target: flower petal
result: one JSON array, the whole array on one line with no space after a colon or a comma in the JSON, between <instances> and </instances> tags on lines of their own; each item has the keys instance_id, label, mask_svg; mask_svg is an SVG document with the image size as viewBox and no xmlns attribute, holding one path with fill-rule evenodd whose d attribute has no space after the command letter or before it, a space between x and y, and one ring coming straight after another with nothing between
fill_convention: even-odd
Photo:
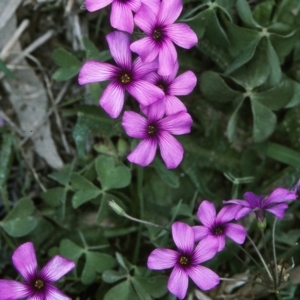
<instances>
[{"instance_id":1,"label":"flower petal","mask_svg":"<svg viewBox=\"0 0 300 300\"><path fill-rule=\"evenodd\" d=\"M171 169L175 168L179 165L183 158L183 155L184 151L182 145L169 133L164 131L160 131L158 137L158 142L160 149L161 156L164 161L166 165L167 169Z\"/></svg>"},{"instance_id":2,"label":"flower petal","mask_svg":"<svg viewBox=\"0 0 300 300\"><path fill-rule=\"evenodd\" d=\"M152 72L143 77L143 79L155 85L157 85L159 82L161 78L162 77L155 72Z\"/></svg>"},{"instance_id":3,"label":"flower petal","mask_svg":"<svg viewBox=\"0 0 300 300\"><path fill-rule=\"evenodd\" d=\"M148 123L151 124L151 123L161 119L163 117L165 110L165 103L164 98L163 98L159 100L147 107L147 111L146 112L148 119Z\"/></svg>"},{"instance_id":4,"label":"flower petal","mask_svg":"<svg viewBox=\"0 0 300 300\"><path fill-rule=\"evenodd\" d=\"M261 208L262 206L264 196L260 195L257 195L252 192L246 192L244 195L244 197L247 201L250 204L247 206L253 208L257 207Z\"/></svg>"},{"instance_id":5,"label":"flower petal","mask_svg":"<svg viewBox=\"0 0 300 300\"><path fill-rule=\"evenodd\" d=\"M244 207L240 207L240 208L237 213L235 217L235 220L238 220L242 218L248 214L250 214L253 210L252 208Z\"/></svg>"},{"instance_id":6,"label":"flower petal","mask_svg":"<svg viewBox=\"0 0 300 300\"><path fill-rule=\"evenodd\" d=\"M153 30L156 23L156 16L154 12L151 8L151 7L142 3L140 8L134 17L134 21L137 26L138 27L148 35L151 35Z\"/></svg>"},{"instance_id":7,"label":"flower petal","mask_svg":"<svg viewBox=\"0 0 300 300\"><path fill-rule=\"evenodd\" d=\"M102 95L99 101L100 106L113 118L117 118L119 115L123 107L125 94L125 91L122 85L115 81L116 82L111 82L106 88L102 94Z\"/></svg>"},{"instance_id":8,"label":"flower petal","mask_svg":"<svg viewBox=\"0 0 300 300\"><path fill-rule=\"evenodd\" d=\"M13 263L16 268L22 276L26 281L30 281L35 274L36 274L37 266L36 256L35 253L34 246L30 241L19 246L14 252L12 258Z\"/></svg>"},{"instance_id":9,"label":"flower petal","mask_svg":"<svg viewBox=\"0 0 300 300\"><path fill-rule=\"evenodd\" d=\"M152 251L148 258L147 265L149 269L155 270L159 270L168 269L174 267L178 260L180 255L179 253L173 250L167 249L154 249L156 250Z\"/></svg>"},{"instance_id":10,"label":"flower petal","mask_svg":"<svg viewBox=\"0 0 300 300\"><path fill-rule=\"evenodd\" d=\"M87 0L85 1L85 5L86 9L90 12L93 12L97 10L101 9L105 7L113 2L113 0L97 0L99 1L91 0Z\"/></svg>"},{"instance_id":11,"label":"flower petal","mask_svg":"<svg viewBox=\"0 0 300 300\"><path fill-rule=\"evenodd\" d=\"M186 24L181 23L178 23L174 24L169 24L171 25L165 27L164 29L167 36L176 44L181 47L185 49L189 49L196 45L198 43L198 39L196 33Z\"/></svg>"},{"instance_id":12,"label":"flower petal","mask_svg":"<svg viewBox=\"0 0 300 300\"><path fill-rule=\"evenodd\" d=\"M59 255L57 255L52 258L49 261L41 270L39 274L42 278L49 282L54 282L58 280L75 267L75 263L74 262Z\"/></svg>"},{"instance_id":13,"label":"flower petal","mask_svg":"<svg viewBox=\"0 0 300 300\"><path fill-rule=\"evenodd\" d=\"M175 65L177 60L177 53L175 48L172 42L167 38L165 38L160 47L159 54L159 66L157 72L158 74L163 76L167 76L174 72Z\"/></svg>"},{"instance_id":14,"label":"flower petal","mask_svg":"<svg viewBox=\"0 0 300 300\"><path fill-rule=\"evenodd\" d=\"M50 284L47 284L47 286L45 290L45 299L48 300L71 300L73 299L69 297L63 293L57 288L54 286Z\"/></svg>"},{"instance_id":15,"label":"flower petal","mask_svg":"<svg viewBox=\"0 0 300 300\"><path fill-rule=\"evenodd\" d=\"M218 242L218 252L222 251L224 249L225 245L225 235L223 234L221 235L219 235L215 236Z\"/></svg>"},{"instance_id":16,"label":"flower petal","mask_svg":"<svg viewBox=\"0 0 300 300\"><path fill-rule=\"evenodd\" d=\"M216 212L215 205L212 203L206 200L204 200L200 205L198 209L197 215L198 219L202 222L203 225L209 228L211 228L214 224L216 216Z\"/></svg>"},{"instance_id":17,"label":"flower petal","mask_svg":"<svg viewBox=\"0 0 300 300\"><path fill-rule=\"evenodd\" d=\"M148 82L144 80L139 80L132 82L126 86L127 91L141 104L147 106L163 98L164 96L164 92L159 88Z\"/></svg>"},{"instance_id":18,"label":"flower petal","mask_svg":"<svg viewBox=\"0 0 300 300\"><path fill-rule=\"evenodd\" d=\"M193 253L195 240L194 239L194 234L193 230L190 226L185 223L181 222L174 222L172 225L172 234L174 242L181 253L186 255L190 255Z\"/></svg>"},{"instance_id":19,"label":"flower petal","mask_svg":"<svg viewBox=\"0 0 300 300\"><path fill-rule=\"evenodd\" d=\"M127 158L130 162L135 163L139 165L144 167L150 164L153 160L156 153L157 145L157 141L149 138L144 140L140 142L137 146L127 157Z\"/></svg>"},{"instance_id":20,"label":"flower petal","mask_svg":"<svg viewBox=\"0 0 300 300\"><path fill-rule=\"evenodd\" d=\"M26 284L11 280L0 280L0 289L1 293L0 296L0 300L16 300L27 297L31 294L31 290L30 289Z\"/></svg>"},{"instance_id":21,"label":"flower petal","mask_svg":"<svg viewBox=\"0 0 300 300\"><path fill-rule=\"evenodd\" d=\"M172 134L179 135L189 133L191 129L192 121L193 123L191 116L187 113L183 111L176 114L168 116L157 123L162 130L170 132Z\"/></svg>"},{"instance_id":22,"label":"flower petal","mask_svg":"<svg viewBox=\"0 0 300 300\"><path fill-rule=\"evenodd\" d=\"M107 63L104 63L96 61L91 60L84 63L84 64L80 70L78 77L78 81L80 85L88 84L89 83L100 82L110 80L116 77L120 71L121 70L117 67Z\"/></svg>"},{"instance_id":23,"label":"flower petal","mask_svg":"<svg viewBox=\"0 0 300 300\"><path fill-rule=\"evenodd\" d=\"M143 63L140 57L138 57L134 62L132 68L133 80L136 80L141 78L149 74L149 73L154 74L156 74L152 71L156 71L158 67L158 62L154 61L149 63ZM144 77L143 79L149 82L151 82L150 80L146 80Z\"/></svg>"},{"instance_id":24,"label":"flower petal","mask_svg":"<svg viewBox=\"0 0 300 300\"><path fill-rule=\"evenodd\" d=\"M194 251L193 258L193 264L199 264L208 260L209 260L215 256L218 251L218 247L219 245L218 241L215 237L211 236L208 236L199 242ZM196 226L199 227L201 226Z\"/></svg>"},{"instance_id":25,"label":"flower petal","mask_svg":"<svg viewBox=\"0 0 300 300\"><path fill-rule=\"evenodd\" d=\"M132 55L130 49L130 35L124 32L118 31L114 31L106 36L106 39L108 43L111 54L116 63L122 68L126 70L130 70L132 65Z\"/></svg>"},{"instance_id":26,"label":"flower petal","mask_svg":"<svg viewBox=\"0 0 300 300\"><path fill-rule=\"evenodd\" d=\"M234 219L236 215L236 214L239 210L239 207L236 205L226 205L228 206L224 206L217 215L216 219L216 223L221 224L219 225L224 224Z\"/></svg>"},{"instance_id":27,"label":"flower petal","mask_svg":"<svg viewBox=\"0 0 300 300\"><path fill-rule=\"evenodd\" d=\"M236 199L231 199L233 200L229 200L227 201L223 200L223 204L234 204L244 207L249 207L250 209L250 205L248 201Z\"/></svg>"},{"instance_id":28,"label":"flower petal","mask_svg":"<svg viewBox=\"0 0 300 300\"><path fill-rule=\"evenodd\" d=\"M225 234L227 236L235 242L239 244L243 244L245 240L247 233L244 227L238 224L230 223L229 223L226 225Z\"/></svg>"},{"instance_id":29,"label":"flower petal","mask_svg":"<svg viewBox=\"0 0 300 300\"><path fill-rule=\"evenodd\" d=\"M176 114L183 111L184 112L188 111L187 110L187 108L185 106L177 97L169 95L167 95L165 96L166 108L166 114L167 116Z\"/></svg>"},{"instance_id":30,"label":"flower petal","mask_svg":"<svg viewBox=\"0 0 300 300\"><path fill-rule=\"evenodd\" d=\"M153 39L149 37L145 37L132 43L130 46L131 51L137 53L141 58L143 62L151 62L158 56L159 50L159 49L157 45L153 40Z\"/></svg>"},{"instance_id":31,"label":"flower petal","mask_svg":"<svg viewBox=\"0 0 300 300\"><path fill-rule=\"evenodd\" d=\"M175 22L179 16L183 8L182 0L171 0L173 1L167 0L162 0L157 18L158 19L158 23L162 25L166 25L171 24Z\"/></svg>"},{"instance_id":32,"label":"flower petal","mask_svg":"<svg viewBox=\"0 0 300 300\"><path fill-rule=\"evenodd\" d=\"M132 111L125 111L123 115L122 122L122 124L125 130L126 134L130 136L130 137L144 139L148 137L147 132L147 121L144 117L137 113Z\"/></svg>"},{"instance_id":33,"label":"flower petal","mask_svg":"<svg viewBox=\"0 0 300 300\"><path fill-rule=\"evenodd\" d=\"M156 16L159 10L160 4L160 0L141 0L142 3L148 6L152 10L155 15Z\"/></svg>"},{"instance_id":34,"label":"flower petal","mask_svg":"<svg viewBox=\"0 0 300 300\"><path fill-rule=\"evenodd\" d=\"M173 95L172 94L171 92L170 94L169 87L174 80L178 72L179 66L178 61L176 61L173 69L172 73L171 73L167 76L162 76L162 80L164 81L166 86L167 86L167 94Z\"/></svg>"},{"instance_id":35,"label":"flower petal","mask_svg":"<svg viewBox=\"0 0 300 300\"><path fill-rule=\"evenodd\" d=\"M185 272L184 270L177 266L175 266L170 275L168 282L168 290L173 294L180 299L184 299L186 295L188 286L188 276Z\"/></svg>"},{"instance_id":36,"label":"flower petal","mask_svg":"<svg viewBox=\"0 0 300 300\"><path fill-rule=\"evenodd\" d=\"M136 12L140 9L141 5L141 1L139 0L127 0L126 4L129 6L132 11Z\"/></svg>"},{"instance_id":37,"label":"flower petal","mask_svg":"<svg viewBox=\"0 0 300 300\"><path fill-rule=\"evenodd\" d=\"M205 237L210 233L210 231L207 227L203 226L193 226L192 228L194 232L195 238L195 242L197 242L201 240Z\"/></svg>"},{"instance_id":38,"label":"flower petal","mask_svg":"<svg viewBox=\"0 0 300 300\"><path fill-rule=\"evenodd\" d=\"M110 17L110 22L112 27L122 31L125 31L131 34L132 34L134 26L133 17L132 11L130 7L126 2L115 1L112 3L112 7Z\"/></svg>"},{"instance_id":39,"label":"flower petal","mask_svg":"<svg viewBox=\"0 0 300 300\"><path fill-rule=\"evenodd\" d=\"M264 207L274 203L278 203L288 201L296 200L297 196L295 193L283 188L276 188L266 200L264 204Z\"/></svg>"},{"instance_id":40,"label":"flower petal","mask_svg":"<svg viewBox=\"0 0 300 300\"><path fill-rule=\"evenodd\" d=\"M275 216L279 218L283 218L285 211L288 207L289 206L285 203L279 203L281 204L274 205L267 208L265 210L269 212L270 213L274 214Z\"/></svg>"},{"instance_id":41,"label":"flower petal","mask_svg":"<svg viewBox=\"0 0 300 300\"><path fill-rule=\"evenodd\" d=\"M180 75L176 78L174 80L170 85L168 91L169 95L186 95L190 94L196 85L197 81L197 79L195 75L192 71L187 71Z\"/></svg>"},{"instance_id":42,"label":"flower petal","mask_svg":"<svg viewBox=\"0 0 300 300\"><path fill-rule=\"evenodd\" d=\"M207 290L211 289L217 285L219 284L220 280L219 276L216 273L209 269L203 266L192 266L186 269L186 271L188 275L201 290Z\"/></svg>"}]
</instances>

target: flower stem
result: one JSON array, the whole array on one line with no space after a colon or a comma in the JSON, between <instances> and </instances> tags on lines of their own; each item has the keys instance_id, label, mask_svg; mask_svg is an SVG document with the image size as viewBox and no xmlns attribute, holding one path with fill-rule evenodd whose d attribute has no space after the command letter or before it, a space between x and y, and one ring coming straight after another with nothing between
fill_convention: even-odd
<instances>
[{"instance_id":1,"label":"flower stem","mask_svg":"<svg viewBox=\"0 0 300 300\"><path fill-rule=\"evenodd\" d=\"M282 299L281 295L279 291L275 292L276 294L276 296L277 300L282 300Z\"/></svg>"},{"instance_id":2,"label":"flower stem","mask_svg":"<svg viewBox=\"0 0 300 300\"><path fill-rule=\"evenodd\" d=\"M275 218L272 229L272 240L273 256L274 263L275 277L275 289L277 289L278 285L278 281L277 264L277 260L275 244L275 231L277 220L277 218ZM279 295L280 297L280 294L276 294ZM280 298L281 300L281 297Z\"/></svg>"}]
</instances>

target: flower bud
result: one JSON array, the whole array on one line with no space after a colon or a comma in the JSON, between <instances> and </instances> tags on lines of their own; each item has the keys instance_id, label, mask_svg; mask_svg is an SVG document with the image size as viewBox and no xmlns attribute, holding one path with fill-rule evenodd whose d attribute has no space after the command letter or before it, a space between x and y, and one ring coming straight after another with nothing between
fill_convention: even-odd
<instances>
[{"instance_id":1,"label":"flower bud","mask_svg":"<svg viewBox=\"0 0 300 300\"><path fill-rule=\"evenodd\" d=\"M109 206L119 215L121 216L125 216L125 212L117 203L116 204L114 200L109 200L111 201L108 201Z\"/></svg>"},{"instance_id":2,"label":"flower bud","mask_svg":"<svg viewBox=\"0 0 300 300\"><path fill-rule=\"evenodd\" d=\"M265 230L263 229L265 229L267 224L266 219L265 217L263 220L258 219L257 221L257 225L260 230L263 231Z\"/></svg>"}]
</instances>

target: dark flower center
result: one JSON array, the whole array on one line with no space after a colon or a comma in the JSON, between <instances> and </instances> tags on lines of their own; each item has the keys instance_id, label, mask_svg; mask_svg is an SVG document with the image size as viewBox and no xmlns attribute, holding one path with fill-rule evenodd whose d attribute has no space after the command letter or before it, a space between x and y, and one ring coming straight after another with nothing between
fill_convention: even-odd
<instances>
[{"instance_id":1,"label":"dark flower center","mask_svg":"<svg viewBox=\"0 0 300 300\"><path fill-rule=\"evenodd\" d=\"M179 259L179 264L184 266L188 265L189 261L189 258L185 256L181 256Z\"/></svg>"},{"instance_id":2,"label":"dark flower center","mask_svg":"<svg viewBox=\"0 0 300 300\"><path fill-rule=\"evenodd\" d=\"M44 286L44 282L40 279L36 279L34 282L34 286L37 290L41 290Z\"/></svg>"},{"instance_id":3,"label":"dark flower center","mask_svg":"<svg viewBox=\"0 0 300 300\"><path fill-rule=\"evenodd\" d=\"M215 235L219 235L223 234L224 230L224 228L220 226L216 226L213 230L213 231Z\"/></svg>"},{"instance_id":4,"label":"dark flower center","mask_svg":"<svg viewBox=\"0 0 300 300\"><path fill-rule=\"evenodd\" d=\"M162 32L160 30L156 29L155 29L152 34L152 37L157 40L160 40L162 36Z\"/></svg>"},{"instance_id":5,"label":"dark flower center","mask_svg":"<svg viewBox=\"0 0 300 300\"><path fill-rule=\"evenodd\" d=\"M153 136L156 132L156 128L152 125L149 125L147 130L148 134Z\"/></svg>"},{"instance_id":6,"label":"dark flower center","mask_svg":"<svg viewBox=\"0 0 300 300\"><path fill-rule=\"evenodd\" d=\"M125 73L121 75L120 78L121 83L126 84L130 82L131 81L131 77L126 73Z\"/></svg>"}]
</instances>

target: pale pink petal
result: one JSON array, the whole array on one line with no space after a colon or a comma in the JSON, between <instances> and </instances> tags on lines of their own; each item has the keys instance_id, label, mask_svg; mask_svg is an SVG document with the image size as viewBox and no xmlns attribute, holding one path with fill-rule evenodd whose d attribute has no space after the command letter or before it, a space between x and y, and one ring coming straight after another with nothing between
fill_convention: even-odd
<instances>
[{"instance_id":1,"label":"pale pink petal","mask_svg":"<svg viewBox=\"0 0 300 300\"><path fill-rule=\"evenodd\" d=\"M26 284L11 280L0 280L0 300L16 300L27 297L31 294L31 292L30 288Z\"/></svg>"},{"instance_id":2,"label":"pale pink petal","mask_svg":"<svg viewBox=\"0 0 300 300\"><path fill-rule=\"evenodd\" d=\"M105 7L113 2L113 0L96 0L98 1L92 0L86 0L85 2L85 6L88 11L93 12L97 10L101 9Z\"/></svg>"},{"instance_id":3,"label":"pale pink petal","mask_svg":"<svg viewBox=\"0 0 300 300\"><path fill-rule=\"evenodd\" d=\"M154 123L156 123L156 121L161 119L163 117L165 110L165 102L162 98L161 100L159 100L149 106L148 105L147 116L149 124Z\"/></svg>"},{"instance_id":4,"label":"pale pink petal","mask_svg":"<svg viewBox=\"0 0 300 300\"><path fill-rule=\"evenodd\" d=\"M167 38L166 38L161 45L159 53L159 65L157 73L163 76L167 76L174 72L175 65L177 60L177 53L175 48L172 42Z\"/></svg>"},{"instance_id":5,"label":"pale pink petal","mask_svg":"<svg viewBox=\"0 0 300 300\"><path fill-rule=\"evenodd\" d=\"M203 225L209 228L213 227L215 220L216 216L216 212L215 205L212 203L206 200L204 200L200 205L198 209L197 215L198 219L202 222Z\"/></svg>"},{"instance_id":6,"label":"pale pink petal","mask_svg":"<svg viewBox=\"0 0 300 300\"><path fill-rule=\"evenodd\" d=\"M221 234L223 235L215 235L216 238L218 242L218 252L222 251L224 249L225 245L225 235Z\"/></svg>"},{"instance_id":7,"label":"pale pink petal","mask_svg":"<svg viewBox=\"0 0 300 300\"><path fill-rule=\"evenodd\" d=\"M192 266L186 269L186 271L188 275L198 287L202 290L207 290L211 289L217 285L219 284L220 280L219 276L214 272L206 267L202 266Z\"/></svg>"},{"instance_id":8,"label":"pale pink petal","mask_svg":"<svg viewBox=\"0 0 300 300\"><path fill-rule=\"evenodd\" d=\"M50 282L54 282L58 280L73 269L75 267L75 263L74 262L59 255L57 255L52 258L49 261L41 270L39 274L44 280Z\"/></svg>"},{"instance_id":9,"label":"pale pink petal","mask_svg":"<svg viewBox=\"0 0 300 300\"><path fill-rule=\"evenodd\" d=\"M59 289L52 285L48 284L46 289L45 290L45 300L71 300L73 299L69 297L60 291Z\"/></svg>"},{"instance_id":10,"label":"pale pink petal","mask_svg":"<svg viewBox=\"0 0 300 300\"><path fill-rule=\"evenodd\" d=\"M218 251L218 241L215 237L211 236L208 236L199 242L194 251L193 258L193 264L199 264L208 260L209 260L215 256Z\"/></svg>"},{"instance_id":11,"label":"pale pink petal","mask_svg":"<svg viewBox=\"0 0 300 300\"><path fill-rule=\"evenodd\" d=\"M44 300L44 293L43 291L41 292L36 292L35 294L31 294L26 300Z\"/></svg>"},{"instance_id":12,"label":"pale pink petal","mask_svg":"<svg viewBox=\"0 0 300 300\"><path fill-rule=\"evenodd\" d=\"M130 136L130 137L144 139L148 137L147 130L147 125L148 123L146 119L139 114L135 112L131 111L125 111L123 115L122 122L122 124L125 130L126 134Z\"/></svg>"},{"instance_id":13,"label":"pale pink petal","mask_svg":"<svg viewBox=\"0 0 300 300\"><path fill-rule=\"evenodd\" d=\"M117 67L107 63L104 63L96 61L91 60L84 63L84 64L80 70L78 77L78 81L80 85L82 85L90 83L100 82L110 80L117 77L119 73L121 70Z\"/></svg>"},{"instance_id":14,"label":"pale pink petal","mask_svg":"<svg viewBox=\"0 0 300 300\"><path fill-rule=\"evenodd\" d=\"M106 36L106 39L108 43L111 54L116 63L123 69L128 70L130 70L132 65L132 55L130 49L130 35L124 32L118 31L114 31Z\"/></svg>"},{"instance_id":15,"label":"pale pink petal","mask_svg":"<svg viewBox=\"0 0 300 300\"><path fill-rule=\"evenodd\" d=\"M277 217L279 218L283 218L285 211L288 207L288 205L284 203L282 203L266 208L265 210L273 214Z\"/></svg>"},{"instance_id":16,"label":"pale pink petal","mask_svg":"<svg viewBox=\"0 0 300 300\"><path fill-rule=\"evenodd\" d=\"M165 82L168 88L167 89L168 94L173 95L171 92L170 94L169 87L174 80L178 72L179 66L178 61L176 61L173 69L173 72L171 73L167 76L162 76L163 81Z\"/></svg>"},{"instance_id":17,"label":"pale pink petal","mask_svg":"<svg viewBox=\"0 0 300 300\"><path fill-rule=\"evenodd\" d=\"M141 0L142 3L148 6L152 10L155 15L156 16L159 10L160 4L160 0Z\"/></svg>"},{"instance_id":18,"label":"pale pink petal","mask_svg":"<svg viewBox=\"0 0 300 300\"><path fill-rule=\"evenodd\" d=\"M170 275L168 282L168 290L173 294L180 299L184 299L186 295L188 286L188 276L184 270L177 266L175 266Z\"/></svg>"},{"instance_id":19,"label":"pale pink petal","mask_svg":"<svg viewBox=\"0 0 300 300\"><path fill-rule=\"evenodd\" d=\"M141 5L141 1L139 0L127 0L126 5L128 5L132 11L136 12L140 9Z\"/></svg>"},{"instance_id":20,"label":"pale pink petal","mask_svg":"<svg viewBox=\"0 0 300 300\"><path fill-rule=\"evenodd\" d=\"M165 34L176 44L181 47L185 49L189 49L196 45L198 43L198 39L196 34L187 24L179 23L175 23L177 24L172 24L165 27L164 30Z\"/></svg>"},{"instance_id":21,"label":"pale pink petal","mask_svg":"<svg viewBox=\"0 0 300 300\"><path fill-rule=\"evenodd\" d=\"M195 242L197 242L201 240L205 237L210 234L210 230L207 227L203 226L194 226L192 227L194 232L195 238Z\"/></svg>"},{"instance_id":22,"label":"pale pink petal","mask_svg":"<svg viewBox=\"0 0 300 300\"><path fill-rule=\"evenodd\" d=\"M131 34L132 34L134 26L132 10L131 9L127 4L126 2L124 3L117 1L112 2L112 6L110 18L110 22L112 27L122 31L125 31ZM119 51L121 50L120 48Z\"/></svg>"},{"instance_id":23,"label":"pale pink petal","mask_svg":"<svg viewBox=\"0 0 300 300\"><path fill-rule=\"evenodd\" d=\"M141 7L135 15L134 17L134 21L137 26L138 27L148 35L152 35L152 32L156 23L156 16L155 14L149 6L142 3Z\"/></svg>"},{"instance_id":24,"label":"pale pink petal","mask_svg":"<svg viewBox=\"0 0 300 300\"><path fill-rule=\"evenodd\" d=\"M195 75L192 71L187 71L180 75L176 78L174 80L170 85L168 89L168 93L171 95L186 95L190 94L196 85L197 81L197 79Z\"/></svg>"},{"instance_id":25,"label":"pale pink petal","mask_svg":"<svg viewBox=\"0 0 300 300\"><path fill-rule=\"evenodd\" d=\"M180 254L177 252L173 250L167 249L154 249L156 250L152 251L148 258L147 265L149 269L155 270L159 270L168 269L174 267L175 265L178 261Z\"/></svg>"},{"instance_id":26,"label":"pale pink petal","mask_svg":"<svg viewBox=\"0 0 300 300\"><path fill-rule=\"evenodd\" d=\"M242 218L253 211L253 209L252 208L244 207L240 207L240 211L239 209L235 217L235 220L238 220Z\"/></svg>"},{"instance_id":27,"label":"pale pink petal","mask_svg":"<svg viewBox=\"0 0 300 300\"><path fill-rule=\"evenodd\" d=\"M138 80L128 84L126 87L127 90L140 104L148 106L164 97L164 94L162 90L156 86L144 80Z\"/></svg>"},{"instance_id":28,"label":"pale pink petal","mask_svg":"<svg viewBox=\"0 0 300 300\"><path fill-rule=\"evenodd\" d=\"M264 206L266 206L273 203L278 203L288 201L296 200L297 196L295 193L283 188L276 188L266 200L264 204Z\"/></svg>"},{"instance_id":29,"label":"pale pink petal","mask_svg":"<svg viewBox=\"0 0 300 300\"><path fill-rule=\"evenodd\" d=\"M195 240L194 239L194 233L192 228L188 225L182 222L174 222L172 225L172 235L174 242L181 253L185 255L190 255L193 253Z\"/></svg>"},{"instance_id":30,"label":"pale pink petal","mask_svg":"<svg viewBox=\"0 0 300 300\"><path fill-rule=\"evenodd\" d=\"M125 91L122 85L121 85L117 82L111 82L106 88L102 94L102 95L99 101L100 106L113 118L117 118L119 116L124 104Z\"/></svg>"},{"instance_id":31,"label":"pale pink petal","mask_svg":"<svg viewBox=\"0 0 300 300\"><path fill-rule=\"evenodd\" d=\"M223 224L228 222L234 219L236 215L236 214L239 210L239 207L235 205L229 205L225 206L221 209L216 218L216 222L219 224Z\"/></svg>"},{"instance_id":32,"label":"pale pink petal","mask_svg":"<svg viewBox=\"0 0 300 300\"><path fill-rule=\"evenodd\" d=\"M127 157L127 158L130 162L135 163L139 165L144 167L150 164L153 160L156 153L157 145L157 141L154 139L148 139L142 140L136 147Z\"/></svg>"},{"instance_id":33,"label":"pale pink petal","mask_svg":"<svg viewBox=\"0 0 300 300\"><path fill-rule=\"evenodd\" d=\"M184 112L188 111L187 110L187 108L185 106L177 97L169 95L166 95L165 97L166 107L165 111L167 116L176 114L183 111Z\"/></svg>"},{"instance_id":34,"label":"pale pink petal","mask_svg":"<svg viewBox=\"0 0 300 300\"><path fill-rule=\"evenodd\" d=\"M149 37L145 37L132 43L130 46L131 51L137 53L141 58L143 62L152 62L158 56L159 50L158 46L157 45L153 39Z\"/></svg>"},{"instance_id":35,"label":"pale pink petal","mask_svg":"<svg viewBox=\"0 0 300 300\"><path fill-rule=\"evenodd\" d=\"M235 242L239 244L243 244L245 240L247 233L245 229L242 225L232 223L228 223L226 226L225 231L225 235L227 236Z\"/></svg>"},{"instance_id":36,"label":"pale pink petal","mask_svg":"<svg viewBox=\"0 0 300 300\"><path fill-rule=\"evenodd\" d=\"M150 80L146 80L146 74L147 75L152 74L156 74L152 71L156 71L158 67L158 63L159 62L155 61L148 63L144 63L142 62L140 57L138 57L134 62L132 68L133 80L142 79L140 78L145 77L143 79L149 82L151 82Z\"/></svg>"},{"instance_id":37,"label":"pale pink petal","mask_svg":"<svg viewBox=\"0 0 300 300\"><path fill-rule=\"evenodd\" d=\"M183 7L182 0L171 0L173 1L167 0L162 0L157 18L158 20L158 24L165 25L171 24L175 22L179 16L181 12Z\"/></svg>"},{"instance_id":38,"label":"pale pink petal","mask_svg":"<svg viewBox=\"0 0 300 300\"><path fill-rule=\"evenodd\" d=\"M191 116L187 113L183 111L176 114L168 116L158 122L159 127L163 130L167 131L173 134L178 135L189 133L191 129L192 121L193 123Z\"/></svg>"},{"instance_id":39,"label":"pale pink petal","mask_svg":"<svg viewBox=\"0 0 300 300\"><path fill-rule=\"evenodd\" d=\"M37 267L37 262L35 253L34 246L31 242L27 242L18 247L14 252L12 258L13 263L15 267L26 281L30 281L36 273Z\"/></svg>"},{"instance_id":40,"label":"pale pink petal","mask_svg":"<svg viewBox=\"0 0 300 300\"><path fill-rule=\"evenodd\" d=\"M183 155L184 151L182 146L172 135L165 131L160 131L158 137L158 142L160 149L161 156L164 161L166 165L167 169L173 169L177 167L183 159Z\"/></svg>"}]
</instances>

